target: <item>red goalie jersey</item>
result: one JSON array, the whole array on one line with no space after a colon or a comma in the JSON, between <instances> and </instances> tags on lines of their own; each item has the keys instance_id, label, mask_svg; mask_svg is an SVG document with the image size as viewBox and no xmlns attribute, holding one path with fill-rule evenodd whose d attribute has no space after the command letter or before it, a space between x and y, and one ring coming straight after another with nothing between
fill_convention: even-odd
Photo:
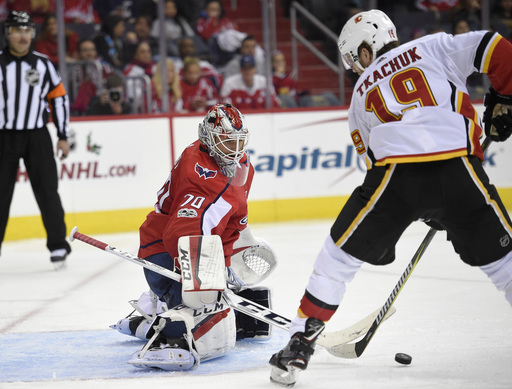
<instances>
[{"instance_id":1,"label":"red goalie jersey","mask_svg":"<svg viewBox=\"0 0 512 389\"><path fill-rule=\"evenodd\" d=\"M158 200L155 206L155 210L149 213L145 221L140 228L140 240L139 257L146 258L151 255L168 251L173 258L178 257L177 244L179 237L191 235L219 235L222 241L227 266L229 266L234 242L238 239L240 231L246 228L248 214L247 199L254 175L254 169L245 155L240 162L242 169L247 171L247 178L244 184L239 186L234 185L221 172L214 159L210 157L207 148L198 140L185 149L170 173L168 178L158 193Z\"/></svg>"}]
</instances>

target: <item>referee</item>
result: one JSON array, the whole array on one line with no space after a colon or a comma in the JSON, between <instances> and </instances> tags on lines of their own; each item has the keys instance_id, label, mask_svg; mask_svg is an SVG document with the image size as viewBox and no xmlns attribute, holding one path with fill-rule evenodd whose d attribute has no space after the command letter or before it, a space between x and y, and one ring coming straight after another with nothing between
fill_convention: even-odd
<instances>
[{"instance_id":1,"label":"referee","mask_svg":"<svg viewBox=\"0 0 512 389\"><path fill-rule=\"evenodd\" d=\"M46 56L32 51L31 44L35 34L35 26L28 12L11 11L4 23L7 46L0 54L0 246L4 238L20 159L23 159L47 234L47 246L50 251L50 259L56 269L63 268L66 257L71 251L70 246L66 240L66 228L64 220L64 212L58 192L58 183L57 168L51 139L46 126L50 112L58 132L57 153L61 160L67 157L70 149L67 140L68 135L69 101L61 79L55 68Z\"/></svg>"}]
</instances>

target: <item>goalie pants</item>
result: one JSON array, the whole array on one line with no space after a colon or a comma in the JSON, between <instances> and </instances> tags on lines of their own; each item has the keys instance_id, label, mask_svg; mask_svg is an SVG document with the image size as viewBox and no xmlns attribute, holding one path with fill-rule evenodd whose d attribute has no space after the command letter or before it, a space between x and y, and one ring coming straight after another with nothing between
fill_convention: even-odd
<instances>
[{"instance_id":1,"label":"goalie pants","mask_svg":"<svg viewBox=\"0 0 512 389\"><path fill-rule=\"evenodd\" d=\"M395 245L407 227L414 221L420 219L430 219L441 225L447 232L447 237L463 261L469 265L483 267L492 263L512 261L512 223L495 187L491 185L478 157L471 156L433 162L397 164L375 167L369 170L362 185L355 190L339 214L322 249L319 254L299 309L299 316L315 317L325 321L333 315L345 293L345 282L350 282L364 261L374 265L387 265L395 260ZM493 277L486 271L498 288L504 290L495 280L499 278L501 285L512 284L511 275L500 277L493 273ZM496 268L511 268L504 265Z\"/></svg>"},{"instance_id":2,"label":"goalie pants","mask_svg":"<svg viewBox=\"0 0 512 389\"><path fill-rule=\"evenodd\" d=\"M152 291L158 296L161 301L165 302L168 308L170 309L182 303L182 299L181 294L182 288L180 283L169 278L144 268L144 272L146 280ZM170 270L174 272L174 260L168 252L165 252L152 255L146 258L148 261Z\"/></svg>"}]
</instances>

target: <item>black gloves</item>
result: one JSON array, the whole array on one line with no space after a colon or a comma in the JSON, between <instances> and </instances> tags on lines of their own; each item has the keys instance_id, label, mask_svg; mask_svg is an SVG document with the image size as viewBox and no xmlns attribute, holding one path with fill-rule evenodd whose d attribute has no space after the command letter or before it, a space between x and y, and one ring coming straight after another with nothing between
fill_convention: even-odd
<instances>
[{"instance_id":1,"label":"black gloves","mask_svg":"<svg viewBox=\"0 0 512 389\"><path fill-rule=\"evenodd\" d=\"M512 133L512 96L501 95L491 87L484 100L484 104L486 108L484 112L483 119L485 126L485 133L492 141L501 142L509 138Z\"/></svg>"}]
</instances>

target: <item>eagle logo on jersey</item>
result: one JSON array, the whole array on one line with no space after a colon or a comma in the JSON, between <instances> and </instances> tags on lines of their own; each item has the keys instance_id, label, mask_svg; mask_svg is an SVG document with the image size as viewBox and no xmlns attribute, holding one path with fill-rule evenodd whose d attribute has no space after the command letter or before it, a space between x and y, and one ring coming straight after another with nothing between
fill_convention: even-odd
<instances>
[{"instance_id":1,"label":"eagle logo on jersey","mask_svg":"<svg viewBox=\"0 0 512 389\"><path fill-rule=\"evenodd\" d=\"M205 181L207 179L216 177L217 173L217 171L215 170L211 170L203 167L197 163L196 163L195 167L195 171L198 175L200 177L204 177Z\"/></svg>"},{"instance_id":2,"label":"eagle logo on jersey","mask_svg":"<svg viewBox=\"0 0 512 389\"><path fill-rule=\"evenodd\" d=\"M38 70L34 69L30 69L26 71L25 76L25 80L29 85L33 87L39 84L40 78L40 73Z\"/></svg>"}]
</instances>

